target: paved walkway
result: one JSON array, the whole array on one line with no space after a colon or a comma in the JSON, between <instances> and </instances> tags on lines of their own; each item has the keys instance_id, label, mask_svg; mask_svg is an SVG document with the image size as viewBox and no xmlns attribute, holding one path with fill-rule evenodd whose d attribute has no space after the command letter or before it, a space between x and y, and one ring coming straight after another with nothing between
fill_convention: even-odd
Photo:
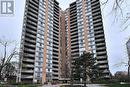
<instances>
[{"instance_id":1,"label":"paved walkway","mask_svg":"<svg viewBox=\"0 0 130 87\"><path fill-rule=\"evenodd\" d=\"M43 87L61 87L58 85L43 85Z\"/></svg>"},{"instance_id":2,"label":"paved walkway","mask_svg":"<svg viewBox=\"0 0 130 87\"><path fill-rule=\"evenodd\" d=\"M97 84L87 84L87 87L105 87L105 86ZM42 87L60 87L60 85L45 85Z\"/></svg>"},{"instance_id":3,"label":"paved walkway","mask_svg":"<svg viewBox=\"0 0 130 87\"><path fill-rule=\"evenodd\" d=\"M97 84L87 84L87 87L105 87L105 86Z\"/></svg>"}]
</instances>

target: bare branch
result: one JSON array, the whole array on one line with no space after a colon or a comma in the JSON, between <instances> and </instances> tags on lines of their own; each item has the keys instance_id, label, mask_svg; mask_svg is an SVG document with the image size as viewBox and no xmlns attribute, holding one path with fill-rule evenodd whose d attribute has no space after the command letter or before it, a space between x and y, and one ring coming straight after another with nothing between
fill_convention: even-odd
<instances>
[{"instance_id":1,"label":"bare branch","mask_svg":"<svg viewBox=\"0 0 130 87\"><path fill-rule=\"evenodd\" d=\"M8 65L8 63L9 65L13 57L14 58L17 54L18 56L17 48L15 44L13 44L14 42L15 41L11 41L1 40L0 38L0 46L3 47L4 51L3 49L4 52L2 53L4 54L2 58L2 56L1 54L2 59L1 57L0 71L0 80L1 80L3 76L1 75L6 74L2 71L4 70L5 70L5 69ZM7 47L8 49L10 44L12 44L14 45L14 49L10 52L12 53L8 53ZM8 55L10 56L7 56Z\"/></svg>"},{"instance_id":2,"label":"bare branch","mask_svg":"<svg viewBox=\"0 0 130 87\"><path fill-rule=\"evenodd\" d=\"M121 23L121 28L124 28L120 30L123 31L127 29L130 25L128 24L130 24L129 21L130 17L126 18L126 11L123 11L125 9L126 10L128 7L129 6L127 2L129 1L125 0L112 0L114 1L106 0L101 0L105 2L101 3L103 7L103 10L106 6L107 5L111 4L110 5L113 3L112 8L111 6L111 10L109 14L110 16L110 14L114 15L114 17L113 21L115 24L116 20L118 23L118 20L124 19L125 16L125 19L123 23ZM110 2L112 3L109 3ZM112 24L113 24L114 23L112 23Z\"/></svg>"},{"instance_id":3,"label":"bare branch","mask_svg":"<svg viewBox=\"0 0 130 87\"><path fill-rule=\"evenodd\" d=\"M5 42L4 44L3 42L4 50L4 54L3 63L1 64L4 64L5 63L7 50L6 51L7 47L7 42Z\"/></svg>"},{"instance_id":4,"label":"bare branch","mask_svg":"<svg viewBox=\"0 0 130 87\"><path fill-rule=\"evenodd\" d=\"M108 2L108 0L106 0L106 1L102 3L102 5L106 5Z\"/></svg>"},{"instance_id":5,"label":"bare branch","mask_svg":"<svg viewBox=\"0 0 130 87\"><path fill-rule=\"evenodd\" d=\"M106 2L101 3L101 4L103 7L104 10L109 0L104 1Z\"/></svg>"}]
</instances>

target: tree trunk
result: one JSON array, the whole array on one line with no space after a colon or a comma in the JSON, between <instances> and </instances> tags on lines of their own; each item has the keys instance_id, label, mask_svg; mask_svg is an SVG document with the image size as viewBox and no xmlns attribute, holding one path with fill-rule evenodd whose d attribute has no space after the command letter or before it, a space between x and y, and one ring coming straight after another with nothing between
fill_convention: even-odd
<instances>
[{"instance_id":1,"label":"tree trunk","mask_svg":"<svg viewBox=\"0 0 130 87\"><path fill-rule=\"evenodd\" d=\"M86 85L87 80L86 76L85 78L84 87L88 87Z\"/></svg>"},{"instance_id":2,"label":"tree trunk","mask_svg":"<svg viewBox=\"0 0 130 87\"><path fill-rule=\"evenodd\" d=\"M130 85L130 64L128 67L128 82Z\"/></svg>"},{"instance_id":3,"label":"tree trunk","mask_svg":"<svg viewBox=\"0 0 130 87\"><path fill-rule=\"evenodd\" d=\"M86 81L84 84L84 87L86 87Z\"/></svg>"},{"instance_id":4,"label":"tree trunk","mask_svg":"<svg viewBox=\"0 0 130 87\"><path fill-rule=\"evenodd\" d=\"M0 83L2 80L2 76L1 73L2 75L2 70L0 68Z\"/></svg>"},{"instance_id":5,"label":"tree trunk","mask_svg":"<svg viewBox=\"0 0 130 87\"><path fill-rule=\"evenodd\" d=\"M84 67L84 81L85 79L84 87L86 87L87 75L87 71L86 73L87 67L86 68L87 64L86 66L87 62L85 62Z\"/></svg>"},{"instance_id":6,"label":"tree trunk","mask_svg":"<svg viewBox=\"0 0 130 87\"><path fill-rule=\"evenodd\" d=\"M2 80L2 76L0 72L0 83Z\"/></svg>"},{"instance_id":7,"label":"tree trunk","mask_svg":"<svg viewBox=\"0 0 130 87\"><path fill-rule=\"evenodd\" d=\"M1 76L1 72L0 74L0 82L2 78Z\"/></svg>"},{"instance_id":8,"label":"tree trunk","mask_svg":"<svg viewBox=\"0 0 130 87\"><path fill-rule=\"evenodd\" d=\"M86 82L87 76L86 72L86 68L85 66L84 73L84 87L86 87Z\"/></svg>"},{"instance_id":9,"label":"tree trunk","mask_svg":"<svg viewBox=\"0 0 130 87\"><path fill-rule=\"evenodd\" d=\"M73 87L73 77L71 77L70 86Z\"/></svg>"}]
</instances>

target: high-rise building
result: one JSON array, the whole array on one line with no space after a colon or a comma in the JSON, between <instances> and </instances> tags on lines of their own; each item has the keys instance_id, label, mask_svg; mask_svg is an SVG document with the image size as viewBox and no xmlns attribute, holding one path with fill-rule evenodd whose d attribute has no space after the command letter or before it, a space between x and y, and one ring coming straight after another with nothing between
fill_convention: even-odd
<instances>
[{"instance_id":1,"label":"high-rise building","mask_svg":"<svg viewBox=\"0 0 130 87\"><path fill-rule=\"evenodd\" d=\"M59 3L55 0L26 0L24 19L23 25L23 29L21 39L21 49L20 64L19 81L22 82L31 82L29 83L35 82L33 83L38 82L40 83L57 81L61 78L66 78L70 77L71 70L71 66L72 66L71 62L74 58L78 58L84 51L90 51L95 54L94 55L94 56L97 60L98 65L99 63L100 70L102 73L102 78L109 78L110 76L109 68L108 64L106 47L105 40L102 18L100 4L99 0L76 0L75 2L71 3L69 8L64 11L60 10Z\"/></svg>"},{"instance_id":2,"label":"high-rise building","mask_svg":"<svg viewBox=\"0 0 130 87\"><path fill-rule=\"evenodd\" d=\"M69 34L70 32L70 37L67 38L70 38L71 48L71 60L72 60L79 57L85 51L91 52L95 55L94 56L96 59L99 66L99 69L101 73L101 78L110 78L110 73L108 64L108 60L106 48L105 38L103 26L102 19L100 4L100 1L98 0L76 0L75 2L71 3L69 8L70 20L69 20L70 25Z\"/></svg>"},{"instance_id":3,"label":"high-rise building","mask_svg":"<svg viewBox=\"0 0 130 87\"><path fill-rule=\"evenodd\" d=\"M19 81L24 82L40 82L53 81L57 81L59 77L59 63L60 51L59 47L60 47L59 39L60 34L58 33L60 32L59 25L59 3L55 0L26 0L25 11L24 21L23 26L22 36L21 47L21 52L22 54L20 58L20 62L21 62L20 66L20 70Z\"/></svg>"}]
</instances>

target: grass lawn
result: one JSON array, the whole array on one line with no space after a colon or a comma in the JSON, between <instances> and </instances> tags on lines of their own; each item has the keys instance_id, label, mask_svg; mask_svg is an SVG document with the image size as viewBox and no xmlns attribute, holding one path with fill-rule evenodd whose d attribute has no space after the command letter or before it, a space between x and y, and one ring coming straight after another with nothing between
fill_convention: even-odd
<instances>
[{"instance_id":1,"label":"grass lawn","mask_svg":"<svg viewBox=\"0 0 130 87\"><path fill-rule=\"evenodd\" d=\"M15 87L38 87L38 85L12 85L12 87L14 86ZM0 85L0 87L10 87L10 85Z\"/></svg>"},{"instance_id":2,"label":"grass lawn","mask_svg":"<svg viewBox=\"0 0 130 87\"><path fill-rule=\"evenodd\" d=\"M37 87L39 86L31 85L19 85L16 87Z\"/></svg>"},{"instance_id":3,"label":"grass lawn","mask_svg":"<svg viewBox=\"0 0 130 87\"><path fill-rule=\"evenodd\" d=\"M110 87L130 87L130 84L108 84L105 86Z\"/></svg>"}]
</instances>

